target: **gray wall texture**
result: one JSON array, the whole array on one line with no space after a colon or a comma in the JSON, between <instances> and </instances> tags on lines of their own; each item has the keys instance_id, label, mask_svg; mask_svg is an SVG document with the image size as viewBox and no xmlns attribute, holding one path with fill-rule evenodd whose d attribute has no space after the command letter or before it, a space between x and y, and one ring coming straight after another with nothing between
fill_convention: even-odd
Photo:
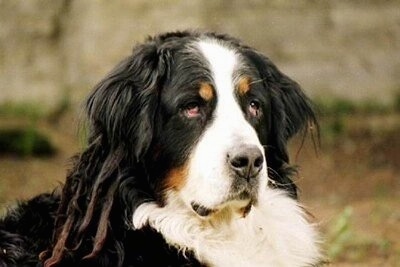
<instances>
[{"instance_id":1,"label":"gray wall texture","mask_svg":"<svg viewBox=\"0 0 400 267\"><path fill-rule=\"evenodd\" d=\"M206 29L228 33L237 37L268 55L284 72L299 82L307 93L313 97L343 97L355 100L372 100L388 104L400 90L400 1L344 0L331 1L281 0L217 0L213 1L199 0L130 0L0 0L0 102L36 102L51 107L64 97L71 97L75 103L81 101L88 92L113 66L130 53L135 43L142 41L148 36L161 32L190 28Z\"/></svg>"}]
</instances>

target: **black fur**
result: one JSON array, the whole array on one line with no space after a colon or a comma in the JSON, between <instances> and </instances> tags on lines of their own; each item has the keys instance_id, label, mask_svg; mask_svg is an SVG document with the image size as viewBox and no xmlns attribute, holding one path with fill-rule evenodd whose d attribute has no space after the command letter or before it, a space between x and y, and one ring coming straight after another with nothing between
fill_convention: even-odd
<instances>
[{"instance_id":1,"label":"black fur","mask_svg":"<svg viewBox=\"0 0 400 267\"><path fill-rule=\"evenodd\" d=\"M296 186L291 179L291 175L296 171L293 167L289 165L289 157L287 149L287 141L294 135L309 125L315 125L318 132L318 126L317 121L309 100L304 94L298 84L287 76L278 70L276 66L266 57L253 49L246 49L245 53L251 61L255 64L258 71L264 82L264 87L269 89L271 107L269 112L270 116L269 120L270 124L270 128L266 134L267 151L266 155L269 168L269 176L275 180L277 187L287 190L293 197L297 197L297 190Z\"/></svg>"},{"instance_id":2,"label":"black fur","mask_svg":"<svg viewBox=\"0 0 400 267\"><path fill-rule=\"evenodd\" d=\"M252 90L263 103L263 119L259 121L248 119L259 135L260 142L265 146L270 175L278 187L283 188L296 198L296 187L290 177L294 169L290 166L286 146L288 139L305 127L308 122L315 123L315 118L309 102L296 83L280 72L270 60L251 48L228 36L211 33L189 32L176 32L157 36L136 47L132 55L123 61L104 79L97 85L86 102L86 112L89 126L88 147L74 159L74 164L60 193L42 195L20 204L0 220L0 266L202 266L191 254L183 255L165 242L162 236L150 228L134 231L131 227L131 217L137 207L145 201L156 201L163 206L163 178L168 171L183 164L187 159L189 150L193 147L203 130L212 119L212 111L216 104L215 100L205 104L202 115L196 123L184 120L179 112L193 101L200 101L196 95L198 82L211 80L201 56L182 49L190 42L198 38L210 37L219 39L238 50L250 67L249 74L259 81Z\"/></svg>"}]
</instances>

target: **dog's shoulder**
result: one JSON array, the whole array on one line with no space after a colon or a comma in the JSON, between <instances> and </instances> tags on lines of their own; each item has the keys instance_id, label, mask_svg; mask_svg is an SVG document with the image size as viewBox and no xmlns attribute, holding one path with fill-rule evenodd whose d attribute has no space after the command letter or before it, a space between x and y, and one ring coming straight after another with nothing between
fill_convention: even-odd
<instances>
[{"instance_id":1,"label":"dog's shoulder","mask_svg":"<svg viewBox=\"0 0 400 267\"><path fill-rule=\"evenodd\" d=\"M56 193L48 193L39 195L27 201L22 201L9 208L5 214L0 220L0 266L36 266L38 259L38 254L50 245L51 240L54 227L55 216L59 203L59 195Z\"/></svg>"},{"instance_id":2,"label":"dog's shoulder","mask_svg":"<svg viewBox=\"0 0 400 267\"><path fill-rule=\"evenodd\" d=\"M196 258L192 252L183 253L177 248L168 244L163 236L153 228L149 227L145 227L139 230L130 230L126 232L126 236L124 244L126 252L125 261L128 266L172 266L198 267L203 266Z\"/></svg>"}]
</instances>

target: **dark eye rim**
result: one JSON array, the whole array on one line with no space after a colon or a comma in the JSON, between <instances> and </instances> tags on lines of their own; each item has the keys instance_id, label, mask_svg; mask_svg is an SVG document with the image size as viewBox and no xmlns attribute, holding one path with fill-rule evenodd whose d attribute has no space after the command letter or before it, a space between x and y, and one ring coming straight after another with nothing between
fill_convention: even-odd
<instances>
[{"instance_id":1,"label":"dark eye rim","mask_svg":"<svg viewBox=\"0 0 400 267\"><path fill-rule=\"evenodd\" d=\"M249 110L247 111L252 118L261 118L262 114L262 104L260 100L258 99L253 98L249 100L247 108Z\"/></svg>"},{"instance_id":2,"label":"dark eye rim","mask_svg":"<svg viewBox=\"0 0 400 267\"><path fill-rule=\"evenodd\" d=\"M194 118L202 116L203 112L202 113L203 107L203 103L200 102L202 101L194 100L193 101L189 101L181 105L180 109L179 109L182 114L186 116L184 117L190 118Z\"/></svg>"},{"instance_id":3,"label":"dark eye rim","mask_svg":"<svg viewBox=\"0 0 400 267\"><path fill-rule=\"evenodd\" d=\"M191 101L183 105L181 109L183 110L187 110L198 107L199 108L201 107L201 103L198 101Z\"/></svg>"},{"instance_id":4,"label":"dark eye rim","mask_svg":"<svg viewBox=\"0 0 400 267\"><path fill-rule=\"evenodd\" d=\"M254 108L257 110L260 110L261 108L261 102L257 99L251 99L249 102L249 107Z\"/></svg>"}]
</instances>

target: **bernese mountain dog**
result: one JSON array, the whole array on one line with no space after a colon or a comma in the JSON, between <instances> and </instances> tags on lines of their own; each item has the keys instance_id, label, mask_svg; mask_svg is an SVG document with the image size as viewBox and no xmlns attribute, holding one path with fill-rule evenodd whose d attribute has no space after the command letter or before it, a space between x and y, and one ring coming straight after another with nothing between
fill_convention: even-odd
<instances>
[{"instance_id":1,"label":"bernese mountain dog","mask_svg":"<svg viewBox=\"0 0 400 267\"><path fill-rule=\"evenodd\" d=\"M288 161L287 142L292 136L317 124L315 116L309 100L294 81L285 75L266 57L258 51L227 35L208 32L183 31L163 34L150 38L134 48L133 53L116 66L94 89L84 105L88 123L88 142L83 152L73 158L72 166L63 185L52 193L41 195L10 208L0 222L0 266L37 267L73 266L98 267L139 267L212 266L219 267L252 266L316 266L321 260L320 240L318 232L309 215L297 201L297 189L291 178L295 170Z\"/></svg>"}]
</instances>

